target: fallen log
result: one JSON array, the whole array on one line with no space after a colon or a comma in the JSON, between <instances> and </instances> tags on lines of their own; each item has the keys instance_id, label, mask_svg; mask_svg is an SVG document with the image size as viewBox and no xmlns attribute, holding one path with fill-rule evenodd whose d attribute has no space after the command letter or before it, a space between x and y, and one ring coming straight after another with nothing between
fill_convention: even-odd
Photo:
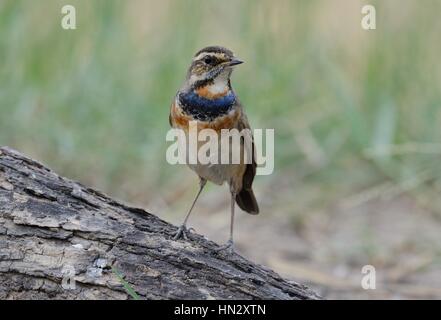
<instances>
[{"instance_id":1,"label":"fallen log","mask_svg":"<svg viewBox=\"0 0 441 320\"><path fill-rule=\"evenodd\" d=\"M102 193L60 176L40 163L4 146L0 151L0 299L205 299L319 299L317 295L306 287L284 279L271 270L251 262L238 255L215 251L218 245L197 234L192 234L188 241L173 241L172 236L178 228L139 208L135 208L110 198Z\"/></svg>"}]
</instances>

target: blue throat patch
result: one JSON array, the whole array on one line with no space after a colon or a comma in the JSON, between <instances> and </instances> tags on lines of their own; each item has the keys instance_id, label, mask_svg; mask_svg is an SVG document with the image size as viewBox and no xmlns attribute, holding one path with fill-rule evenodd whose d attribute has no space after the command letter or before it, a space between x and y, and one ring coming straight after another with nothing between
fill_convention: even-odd
<instances>
[{"instance_id":1,"label":"blue throat patch","mask_svg":"<svg viewBox=\"0 0 441 320\"><path fill-rule=\"evenodd\" d=\"M186 114L191 115L195 120L206 121L211 121L220 116L227 114L232 108L236 100L235 94L231 91L224 96L216 99L208 99L200 96L192 90L193 91L179 93L178 98L183 110Z\"/></svg>"}]
</instances>

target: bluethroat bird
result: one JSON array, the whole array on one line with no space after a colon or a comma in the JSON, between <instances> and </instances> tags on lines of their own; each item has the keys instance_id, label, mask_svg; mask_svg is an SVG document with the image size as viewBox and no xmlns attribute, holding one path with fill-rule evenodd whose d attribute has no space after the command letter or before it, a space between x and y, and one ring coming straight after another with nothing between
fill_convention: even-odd
<instances>
[{"instance_id":1,"label":"bluethroat bird","mask_svg":"<svg viewBox=\"0 0 441 320\"><path fill-rule=\"evenodd\" d=\"M182 129L186 134L188 139L189 121L197 121L197 130L208 128L219 132L223 129L236 129L240 132L245 129L250 129L246 114L237 96L231 86L230 77L234 67L244 62L235 57L231 50L218 46L211 46L198 51L194 56L188 71L185 83L177 93L171 107L169 119L170 125L174 128ZM220 185L227 181L231 194L231 209L230 238L226 245L222 246L219 250L227 249L233 253L233 235L235 203L243 210L251 214L259 214L259 208L252 189L252 185L256 172L256 164L253 150L251 161L228 164L219 163L215 164L187 164L200 178L200 188L182 224L175 235L174 239L187 238L187 231L186 225L189 217L207 181Z\"/></svg>"}]
</instances>

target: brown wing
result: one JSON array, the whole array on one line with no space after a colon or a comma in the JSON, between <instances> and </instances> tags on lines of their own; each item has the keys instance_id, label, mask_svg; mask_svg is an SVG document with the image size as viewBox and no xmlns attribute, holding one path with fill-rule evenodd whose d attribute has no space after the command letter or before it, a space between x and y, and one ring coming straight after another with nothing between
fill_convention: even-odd
<instances>
[{"instance_id":1,"label":"brown wing","mask_svg":"<svg viewBox=\"0 0 441 320\"><path fill-rule=\"evenodd\" d=\"M173 126L172 112L175 102L175 100L173 100L172 104L171 102L169 117L169 124L172 128Z\"/></svg>"},{"instance_id":2,"label":"brown wing","mask_svg":"<svg viewBox=\"0 0 441 320\"><path fill-rule=\"evenodd\" d=\"M246 169L242 179L242 190L238 193L236 197L236 201L240 208L245 211L251 214L259 214L259 208L252 189L252 185L254 178L256 174L256 169L257 165L255 159L255 149L254 142L252 142L251 149L252 158L252 162L246 165ZM248 120L242 109L242 115L239 120L238 127L239 132L244 129L251 129Z\"/></svg>"},{"instance_id":3,"label":"brown wing","mask_svg":"<svg viewBox=\"0 0 441 320\"><path fill-rule=\"evenodd\" d=\"M175 96L172 102L170 107L169 120L169 124L172 128L176 128L178 118L177 120L176 104L176 96Z\"/></svg>"}]
</instances>

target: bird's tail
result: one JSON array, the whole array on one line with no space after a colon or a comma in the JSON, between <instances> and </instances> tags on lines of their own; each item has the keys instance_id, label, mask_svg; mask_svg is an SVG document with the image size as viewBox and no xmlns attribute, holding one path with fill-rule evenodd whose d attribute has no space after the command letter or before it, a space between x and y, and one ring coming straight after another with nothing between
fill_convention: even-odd
<instances>
[{"instance_id":1,"label":"bird's tail","mask_svg":"<svg viewBox=\"0 0 441 320\"><path fill-rule=\"evenodd\" d=\"M236 196L236 202L240 208L248 213L253 214L258 214L259 212L259 208L255 197L252 189L242 189Z\"/></svg>"}]
</instances>

